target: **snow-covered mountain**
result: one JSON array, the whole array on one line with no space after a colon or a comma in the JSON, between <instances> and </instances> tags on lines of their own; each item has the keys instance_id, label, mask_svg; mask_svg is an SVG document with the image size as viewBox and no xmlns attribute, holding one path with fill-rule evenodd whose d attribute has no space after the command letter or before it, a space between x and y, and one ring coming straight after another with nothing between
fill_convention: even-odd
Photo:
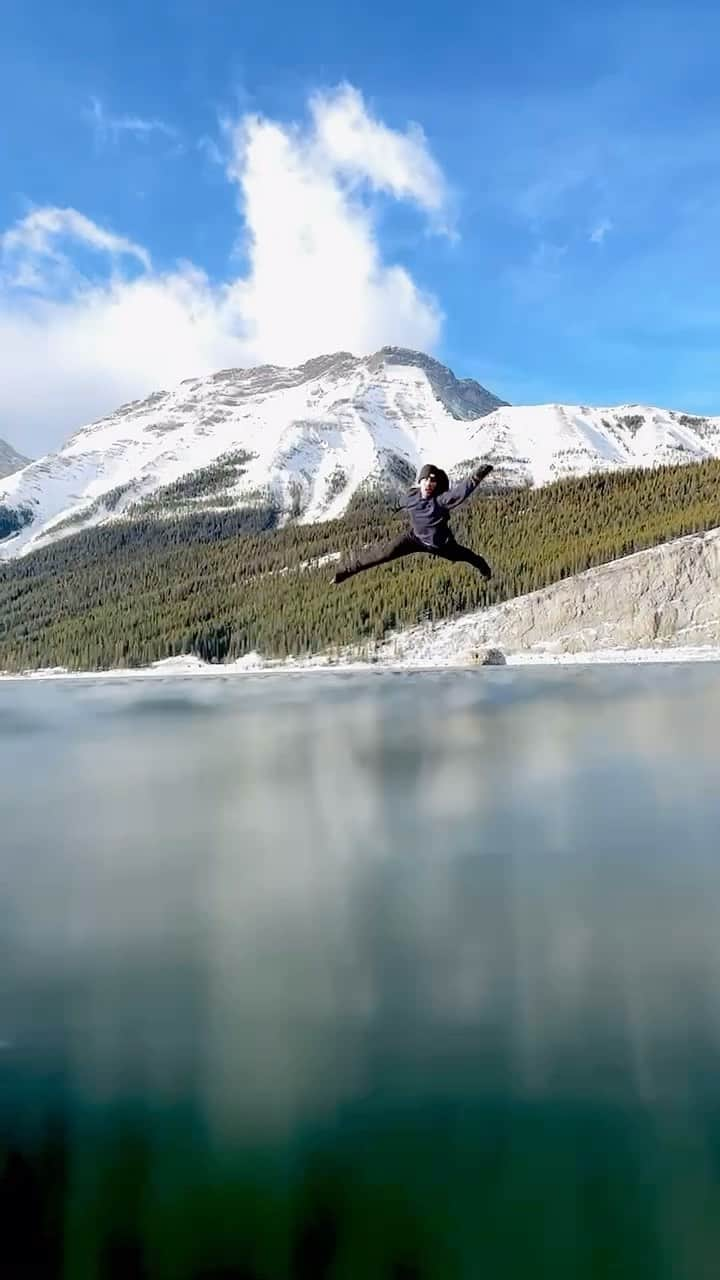
<instances>
[{"instance_id":1,"label":"snow-covered mountain","mask_svg":"<svg viewBox=\"0 0 720 1280\"><path fill-rule=\"evenodd\" d=\"M479 457L495 462L497 483L539 485L560 477L619 468L720 456L720 420L637 406L608 409L554 405L510 407L472 380L457 380L448 369L424 354L397 348L387 348L363 359L344 353L322 356L290 370L271 366L223 371L128 405L75 433L58 452L46 456L0 484L0 558L17 555L78 529L140 511L158 516L200 509L263 506L276 511L278 519L324 520L340 516L362 486L404 487L423 461L431 460L457 474Z\"/></svg>"},{"instance_id":2,"label":"snow-covered mountain","mask_svg":"<svg viewBox=\"0 0 720 1280\"><path fill-rule=\"evenodd\" d=\"M8 476L18 471L27 465L30 460L19 453L8 443L0 438L0 479Z\"/></svg>"},{"instance_id":3,"label":"snow-covered mountain","mask_svg":"<svg viewBox=\"0 0 720 1280\"><path fill-rule=\"evenodd\" d=\"M18 555L66 533L140 510L161 517L172 512L235 506L265 506L277 511L279 520L291 516L310 521L339 516L362 484L407 485L421 458L436 456L451 464L467 457L469 436L482 416L503 403L472 380L458 380L443 365L419 353L388 347L364 359L343 352L317 358L297 368L260 367L222 371L127 405L75 433L57 453L49 454L0 487L0 558Z\"/></svg>"}]
</instances>

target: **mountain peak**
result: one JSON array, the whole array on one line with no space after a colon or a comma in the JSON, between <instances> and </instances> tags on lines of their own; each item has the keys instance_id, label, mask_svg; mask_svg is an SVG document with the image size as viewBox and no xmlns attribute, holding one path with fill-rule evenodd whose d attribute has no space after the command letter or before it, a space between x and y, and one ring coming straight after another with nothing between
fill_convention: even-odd
<instances>
[{"instance_id":1,"label":"mountain peak","mask_svg":"<svg viewBox=\"0 0 720 1280\"><path fill-rule=\"evenodd\" d=\"M482 458L494 465L493 488L540 485L566 476L720 456L720 420L631 405L609 408L563 405L509 406L472 379L460 379L434 357L411 349L390 345L362 358L344 350L319 355L291 369L271 365L221 370L126 405L78 431L59 449L0 482L0 561L79 530L124 517L149 519L192 515L195 524L233 511L237 528L260 530L290 520L312 522L341 517L356 494L379 489L394 493L413 479L422 463L433 459L457 479ZM26 461L16 454L13 469Z\"/></svg>"},{"instance_id":2,"label":"mountain peak","mask_svg":"<svg viewBox=\"0 0 720 1280\"><path fill-rule=\"evenodd\" d=\"M30 462L30 459L22 455L3 439L0 439L0 478L4 478L9 476L20 470Z\"/></svg>"},{"instance_id":3,"label":"mountain peak","mask_svg":"<svg viewBox=\"0 0 720 1280\"><path fill-rule=\"evenodd\" d=\"M396 346L385 346L365 361L370 370L386 365L416 366L424 371L437 397L453 417L466 421L484 416L496 409L508 405L506 401L502 400L473 379L458 379L452 371L435 358L420 351Z\"/></svg>"}]
</instances>

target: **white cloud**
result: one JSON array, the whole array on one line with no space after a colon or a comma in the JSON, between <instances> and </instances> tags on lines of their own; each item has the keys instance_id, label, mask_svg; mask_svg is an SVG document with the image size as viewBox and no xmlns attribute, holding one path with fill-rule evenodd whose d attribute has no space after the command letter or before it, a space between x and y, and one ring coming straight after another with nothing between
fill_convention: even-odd
<instances>
[{"instance_id":1,"label":"white cloud","mask_svg":"<svg viewBox=\"0 0 720 1280\"><path fill-rule=\"evenodd\" d=\"M59 240L72 240L96 251L116 257L129 256L138 260L147 271L151 269L150 257L146 250L129 240L100 227L90 219L71 208L42 208L34 210L11 229L0 236L0 249L4 265L14 261L19 270L38 277L38 259L52 259L56 264L69 261L57 246Z\"/></svg>"},{"instance_id":2,"label":"white cloud","mask_svg":"<svg viewBox=\"0 0 720 1280\"><path fill-rule=\"evenodd\" d=\"M21 311L0 312L0 364L2 368L2 419L11 438L21 438L9 425L23 419L41 435L40 423L43 417L70 427L115 407L122 401L205 369L231 364L237 347L233 339L233 317L227 310L228 295L214 291L203 274L186 265L173 274L155 277L148 273L131 282L118 277L109 284L88 285L68 301L37 297Z\"/></svg>"},{"instance_id":3,"label":"white cloud","mask_svg":"<svg viewBox=\"0 0 720 1280\"><path fill-rule=\"evenodd\" d=\"M607 234L613 229L613 224L610 219L604 218L594 227L590 234L589 238L592 243L599 244L603 243Z\"/></svg>"},{"instance_id":4,"label":"white cloud","mask_svg":"<svg viewBox=\"0 0 720 1280\"><path fill-rule=\"evenodd\" d=\"M398 133L371 117L357 91L346 87L311 99L308 126L282 125L259 116L245 116L227 131L230 153L227 176L238 185L247 269L245 275L216 286L193 264L182 264L168 274L154 271L145 249L70 209L37 209L1 238L6 267L15 268L0 283L0 417L4 433L17 447L36 454L57 443L61 435L130 398L224 366L268 362L293 364L319 353L345 348L363 354L389 342L432 349L439 335L442 317L434 299L422 293L405 268L383 262L375 222L373 191L413 202L438 226L449 204L444 180L417 128ZM110 256L111 273L82 275L67 254L67 240Z\"/></svg>"},{"instance_id":5,"label":"white cloud","mask_svg":"<svg viewBox=\"0 0 720 1280\"><path fill-rule=\"evenodd\" d=\"M99 99L92 98L89 112L98 142L102 144L109 140L117 142L122 134L131 134L143 140L153 133L159 133L171 138L177 138L177 130L157 118L147 119L133 115L112 115L106 111Z\"/></svg>"},{"instance_id":6,"label":"white cloud","mask_svg":"<svg viewBox=\"0 0 720 1280\"><path fill-rule=\"evenodd\" d=\"M369 181L375 189L389 192L398 199L411 199L432 213L443 214L447 205L447 187L441 171L428 150L424 134L419 125L411 124L405 134L394 131L369 115L360 92L346 84L336 93L313 95L310 105L314 126L313 146L319 163L361 181Z\"/></svg>"},{"instance_id":7,"label":"white cloud","mask_svg":"<svg viewBox=\"0 0 720 1280\"><path fill-rule=\"evenodd\" d=\"M244 118L232 133L232 156L229 171L240 187L250 268L248 279L238 283L239 305L247 324L246 341L256 360L265 359L270 351L281 364L340 347L366 352L388 340L426 347L436 342L440 319L435 303L420 293L405 269L383 265L370 208L359 183L412 201L433 214L442 209L444 191L441 174L416 136L396 135L367 115L357 92L343 88L334 94L311 100L312 126L304 134L259 117ZM392 141L379 156L378 136L387 134ZM349 187L342 179L349 173L353 177Z\"/></svg>"}]
</instances>

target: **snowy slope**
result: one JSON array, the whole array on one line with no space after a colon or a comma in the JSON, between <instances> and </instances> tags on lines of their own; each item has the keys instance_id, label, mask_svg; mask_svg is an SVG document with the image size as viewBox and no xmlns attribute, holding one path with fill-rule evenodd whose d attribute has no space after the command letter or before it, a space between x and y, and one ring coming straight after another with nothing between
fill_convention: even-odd
<instances>
[{"instance_id":1,"label":"snowy slope","mask_svg":"<svg viewBox=\"0 0 720 1280\"><path fill-rule=\"evenodd\" d=\"M446 368L422 354L390 348L362 360L345 353L317 358L294 370L269 367L223 371L128 405L75 433L59 452L45 456L0 487L0 508L16 514L0 526L0 556L8 557L30 550L54 537L124 514L188 473L196 473L198 493L183 500L182 507L269 504L282 515L294 514L309 522L341 515L360 484L382 482L405 485L422 459L434 454L448 465L467 457L469 431L482 413L504 403L474 382L457 380ZM222 490L204 469L229 456ZM178 508L172 495L159 495L152 508L158 515Z\"/></svg>"},{"instance_id":2,"label":"snowy slope","mask_svg":"<svg viewBox=\"0 0 720 1280\"><path fill-rule=\"evenodd\" d=\"M472 452L487 458L496 464L498 476L512 483L529 483L538 486L560 478L587 474L598 471L694 461L720 456L720 418L705 418L641 405L627 405L610 408L552 405L502 407L474 426L471 436Z\"/></svg>"},{"instance_id":3,"label":"snowy slope","mask_svg":"<svg viewBox=\"0 0 720 1280\"><path fill-rule=\"evenodd\" d=\"M481 456L494 462L499 483L541 485L555 478L600 470L720 456L720 421L636 406L607 409L561 406L509 407L472 380L459 380L441 364L420 353L388 347L365 359L342 353L320 357L292 370L269 366L223 371L128 405L75 433L57 453L48 455L0 484L0 559L21 554L62 535L142 509L159 516L195 509L266 506L281 519L322 520L340 516L361 485L403 487L422 462L432 460L454 472Z\"/></svg>"},{"instance_id":4,"label":"snowy slope","mask_svg":"<svg viewBox=\"0 0 720 1280\"><path fill-rule=\"evenodd\" d=\"M25 467L30 460L17 452L12 446L2 439L0 439L0 479L8 476Z\"/></svg>"}]
</instances>

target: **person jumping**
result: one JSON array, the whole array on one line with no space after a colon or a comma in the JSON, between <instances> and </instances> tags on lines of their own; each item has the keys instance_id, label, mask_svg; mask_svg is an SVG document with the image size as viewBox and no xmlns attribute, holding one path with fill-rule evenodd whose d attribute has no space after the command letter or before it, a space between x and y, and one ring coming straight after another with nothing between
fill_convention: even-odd
<instances>
[{"instance_id":1,"label":"person jumping","mask_svg":"<svg viewBox=\"0 0 720 1280\"><path fill-rule=\"evenodd\" d=\"M481 466L467 478L450 487L447 474L440 468L427 463L420 471L417 485L411 489L401 508L409 513L413 530L398 536L390 542L371 546L360 551L351 562L337 571L332 579L333 585L338 585L360 572L411 554L427 553L449 561L467 563L478 569L485 579L491 579L491 570L485 559L471 550L457 543L449 527L449 513L464 502L494 468L488 464Z\"/></svg>"}]
</instances>

